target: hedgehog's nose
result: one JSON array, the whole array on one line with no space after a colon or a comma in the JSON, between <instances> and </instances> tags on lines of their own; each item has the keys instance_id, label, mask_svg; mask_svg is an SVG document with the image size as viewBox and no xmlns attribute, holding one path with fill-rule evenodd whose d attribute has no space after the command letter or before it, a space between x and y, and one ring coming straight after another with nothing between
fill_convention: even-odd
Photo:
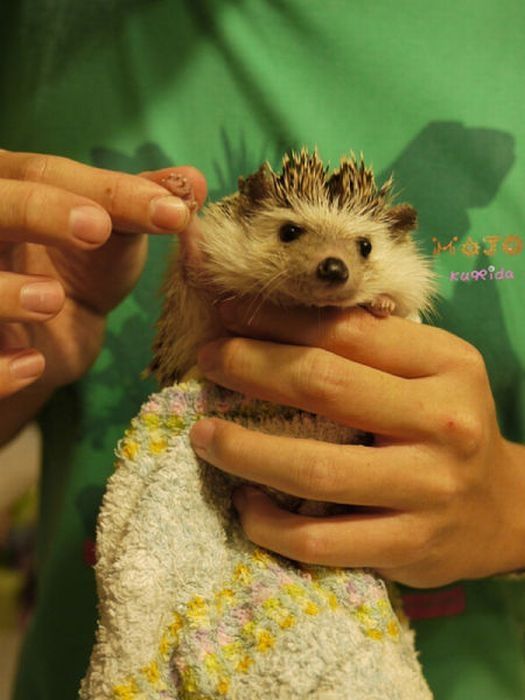
<instances>
[{"instance_id":1,"label":"hedgehog's nose","mask_svg":"<svg viewBox=\"0 0 525 700\"><path fill-rule=\"evenodd\" d=\"M319 263L316 272L317 277L324 282L331 284L342 284L349 278L349 271L344 261L338 258L328 257Z\"/></svg>"}]
</instances>

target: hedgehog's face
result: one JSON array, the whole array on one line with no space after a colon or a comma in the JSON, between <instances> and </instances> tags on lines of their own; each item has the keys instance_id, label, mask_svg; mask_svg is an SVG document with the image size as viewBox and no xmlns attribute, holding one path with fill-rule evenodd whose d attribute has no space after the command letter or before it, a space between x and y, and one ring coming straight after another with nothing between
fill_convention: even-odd
<instances>
[{"instance_id":1,"label":"hedgehog's face","mask_svg":"<svg viewBox=\"0 0 525 700\"><path fill-rule=\"evenodd\" d=\"M341 159L340 166L330 174L317 155L304 150L284 157L282 174L276 174L267 163L250 176L239 179L239 192L208 208L203 219L204 231L201 247L206 260L194 282L212 287L220 294L255 295L278 303L325 306L350 306L370 303L380 295L399 298L406 295L406 273L415 271L424 280L428 279L426 264L419 259L409 236L416 223L416 211L409 205L390 206L391 178L378 189L370 168L352 158Z\"/></svg>"},{"instance_id":2,"label":"hedgehog's face","mask_svg":"<svg viewBox=\"0 0 525 700\"><path fill-rule=\"evenodd\" d=\"M346 305L351 303L356 291L360 286L366 266L366 261L372 251L372 242L368 235L332 236L326 229L326 224L317 226L312 222L297 222L287 220L280 224L276 232L277 238L282 247L279 257L286 274L282 274L279 288L274 292L299 302L322 306L327 305Z\"/></svg>"},{"instance_id":3,"label":"hedgehog's face","mask_svg":"<svg viewBox=\"0 0 525 700\"><path fill-rule=\"evenodd\" d=\"M305 204L299 207L262 212L251 221L245 232L245 249L251 249L260 262L252 261L251 274L258 277L260 293L275 302L322 306L349 306L365 303L376 295L376 259L388 243L389 233L386 224L327 206L322 207Z\"/></svg>"}]
</instances>

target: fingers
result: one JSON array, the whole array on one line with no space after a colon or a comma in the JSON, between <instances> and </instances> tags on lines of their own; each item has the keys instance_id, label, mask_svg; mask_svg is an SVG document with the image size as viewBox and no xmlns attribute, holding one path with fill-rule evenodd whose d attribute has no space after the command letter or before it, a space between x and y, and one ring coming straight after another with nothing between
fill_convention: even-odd
<instances>
[{"instance_id":1,"label":"fingers","mask_svg":"<svg viewBox=\"0 0 525 700\"><path fill-rule=\"evenodd\" d=\"M47 277L37 276L20 275L8 272L0 272L0 322L25 322L46 320L60 311L64 303L65 297L63 287L57 281Z\"/></svg>"},{"instance_id":2,"label":"fingers","mask_svg":"<svg viewBox=\"0 0 525 700\"><path fill-rule=\"evenodd\" d=\"M241 338L215 340L202 348L198 359L199 367L207 378L223 386L247 395L316 413L342 424L361 430L400 439L415 439L427 435L429 426L429 406L426 381L413 382L357 363L324 350L292 346Z\"/></svg>"},{"instance_id":3,"label":"fingers","mask_svg":"<svg viewBox=\"0 0 525 700\"><path fill-rule=\"evenodd\" d=\"M0 352L0 398L4 398L21 390L33 382L42 375L45 367L45 361L43 356L35 350L13 350L12 351Z\"/></svg>"},{"instance_id":4,"label":"fingers","mask_svg":"<svg viewBox=\"0 0 525 700\"><path fill-rule=\"evenodd\" d=\"M105 210L111 219L113 227L119 231L135 233L148 232L152 233L175 232L184 230L191 218L190 210L183 200L152 179L92 167L64 158L31 154L0 152L0 177L26 184L32 192L45 185L62 190L65 196L69 193L71 200L64 215L68 214L78 203L78 197L85 198L96 208ZM197 177L195 169L186 169L189 177L194 174L199 183L197 187L200 197L205 189L202 183L202 176ZM28 194L26 189L23 194L30 199L34 195L38 199L39 195ZM24 211L23 204L17 204L17 209ZM40 211L43 218L50 219L44 212ZM53 197L46 191L43 196Z\"/></svg>"},{"instance_id":5,"label":"fingers","mask_svg":"<svg viewBox=\"0 0 525 700\"><path fill-rule=\"evenodd\" d=\"M433 504L441 502L448 497L444 483L438 482L435 470L430 469L419 448L404 445L381 448L327 443L316 440L272 436L247 429L228 421L210 419L197 422L191 432L191 442L198 455L223 471L304 499L335 503L380 507L402 510L421 506L422 498L431 499Z\"/></svg>"},{"instance_id":6,"label":"fingers","mask_svg":"<svg viewBox=\"0 0 525 700\"><path fill-rule=\"evenodd\" d=\"M250 540L256 544L276 552L288 558L305 563L336 567L365 567L377 569L390 569L408 564L411 558L422 554L419 550L419 536L409 516L391 513L322 517L310 517L294 514L280 508L266 495L257 489L244 487L234 494L234 503L238 511L243 529Z\"/></svg>"},{"instance_id":7,"label":"fingers","mask_svg":"<svg viewBox=\"0 0 525 700\"><path fill-rule=\"evenodd\" d=\"M0 242L15 243L24 241L43 244L78 247L88 249L99 246L109 237L112 225L110 217L103 208L86 198L78 196L52 186L2 179L0 183Z\"/></svg>"},{"instance_id":8,"label":"fingers","mask_svg":"<svg viewBox=\"0 0 525 700\"><path fill-rule=\"evenodd\" d=\"M21 275L8 272L0 272L0 323L25 322L43 322L57 314L63 307L65 296L62 286L50 277ZM16 330L23 327L0 325L0 345L7 349L0 350L0 399L9 396L23 389L41 376L45 368L45 359L41 353L31 348L22 347L27 343L21 336L18 340Z\"/></svg>"},{"instance_id":9,"label":"fingers","mask_svg":"<svg viewBox=\"0 0 525 700\"><path fill-rule=\"evenodd\" d=\"M394 316L379 318L360 308L348 309L324 308L320 309L306 308L282 309L268 304L262 305L254 318L247 310L234 302L227 302L221 306L221 316L226 327L235 334L262 339L271 339L278 342L322 348L338 355L400 377L415 378L430 376L449 366L451 358L460 353L465 342L441 329L416 323Z\"/></svg>"}]
</instances>

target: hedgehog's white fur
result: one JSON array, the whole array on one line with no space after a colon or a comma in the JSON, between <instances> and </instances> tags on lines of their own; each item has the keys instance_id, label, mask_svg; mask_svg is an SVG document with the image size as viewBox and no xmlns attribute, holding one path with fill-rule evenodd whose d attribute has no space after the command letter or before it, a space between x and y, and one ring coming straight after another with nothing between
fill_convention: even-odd
<instances>
[{"instance_id":1,"label":"hedgehog's white fur","mask_svg":"<svg viewBox=\"0 0 525 700\"><path fill-rule=\"evenodd\" d=\"M269 188L251 199L241 192L207 207L201 220L202 238L198 241L202 256L197 265L185 264L178 257L170 267L165 288L166 297L155 348L156 354L154 369L162 384L171 383L195 363L197 347L218 333L213 302L230 297L255 297L254 310L260 301L267 300L282 306L327 306L350 307L360 305L380 308L384 299L389 299L389 309L399 316L413 318L430 310L434 283L429 261L420 253L410 235L410 230L415 224L415 212L407 205L392 208L385 196L385 187L377 191L373 178L367 181L366 206L349 198L346 191L344 206L323 189L327 171L320 168L318 158L303 151L301 155L304 170L309 166L308 158L315 161L316 178L325 178L322 182L315 182L315 196L303 197L296 191L290 192L285 203ZM318 279L315 274L318 264L329 256L342 259L349 271L349 278L345 283L332 285ZM304 229L304 233L290 243L279 239L280 226L290 222ZM283 185L272 170L251 176L262 178L262 186L266 187L268 172L273 179L269 183ZM364 238L372 244L371 254L365 258L360 254L359 243ZM408 225L401 216L396 220L397 210L404 207L413 217ZM353 172L369 174L361 164L361 171L354 168ZM377 210L370 207L378 200Z\"/></svg>"}]
</instances>

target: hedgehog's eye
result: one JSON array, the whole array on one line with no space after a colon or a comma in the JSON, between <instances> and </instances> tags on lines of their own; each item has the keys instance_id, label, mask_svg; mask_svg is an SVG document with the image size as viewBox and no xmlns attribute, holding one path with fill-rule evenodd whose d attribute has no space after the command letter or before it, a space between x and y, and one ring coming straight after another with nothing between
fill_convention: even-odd
<instances>
[{"instance_id":1,"label":"hedgehog's eye","mask_svg":"<svg viewBox=\"0 0 525 700\"><path fill-rule=\"evenodd\" d=\"M285 223L280 227L279 232L279 236L281 241L286 243L291 242L295 240L304 233L304 229L298 225L291 223Z\"/></svg>"},{"instance_id":2,"label":"hedgehog's eye","mask_svg":"<svg viewBox=\"0 0 525 700\"><path fill-rule=\"evenodd\" d=\"M360 253L363 258L367 258L369 256L372 249L372 245L370 241L368 239L364 238L359 240L359 247Z\"/></svg>"}]
</instances>

